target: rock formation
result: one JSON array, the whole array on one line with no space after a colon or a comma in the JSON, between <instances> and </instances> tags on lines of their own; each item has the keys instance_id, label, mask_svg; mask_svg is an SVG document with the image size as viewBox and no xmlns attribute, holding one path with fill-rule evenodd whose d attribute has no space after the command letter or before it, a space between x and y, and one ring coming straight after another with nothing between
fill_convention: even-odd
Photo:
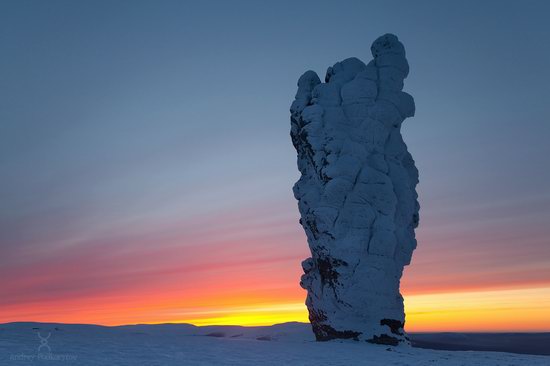
<instances>
[{"instance_id":1,"label":"rock formation","mask_svg":"<svg viewBox=\"0 0 550 366\"><path fill-rule=\"evenodd\" d=\"M409 264L416 245L414 229L418 226L419 210L415 188L418 182L418 172L402 138L400 127L405 118L413 116L415 109L413 98L402 90L404 81L409 71L404 48L395 35L387 34L377 39L370 48L374 59L366 65L357 58L349 58L328 68L323 84L315 72L307 71L298 80L298 91L291 107L291 137L298 154L298 167L302 175L293 188L301 216L300 222L305 231L312 256L301 263L305 273L301 280L301 286L308 291L306 302L312 327L318 341L345 338L392 345L409 342L403 328L405 319L403 300L398 288L405 264Z\"/></svg>"}]
</instances>

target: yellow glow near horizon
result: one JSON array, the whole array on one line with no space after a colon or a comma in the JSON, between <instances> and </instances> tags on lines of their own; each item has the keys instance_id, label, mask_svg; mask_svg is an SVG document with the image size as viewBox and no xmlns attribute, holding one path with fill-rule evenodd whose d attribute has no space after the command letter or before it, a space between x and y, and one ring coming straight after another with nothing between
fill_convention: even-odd
<instances>
[{"instance_id":1,"label":"yellow glow near horizon","mask_svg":"<svg viewBox=\"0 0 550 366\"><path fill-rule=\"evenodd\" d=\"M433 331L487 331L491 332L520 331L550 331L550 288L531 288L527 289L499 290L478 292L445 293L409 296L405 298L405 303L407 318L407 330L411 332L418 331L426 332Z\"/></svg>"},{"instance_id":2,"label":"yellow glow near horizon","mask_svg":"<svg viewBox=\"0 0 550 366\"><path fill-rule=\"evenodd\" d=\"M200 326L205 325L233 325L256 326L269 325L291 321L308 322L308 316L306 306L302 303L292 303L288 304L283 304L264 306L254 306L234 307L202 312L194 313L196 317L182 321L188 323Z\"/></svg>"},{"instance_id":3,"label":"yellow glow near horizon","mask_svg":"<svg viewBox=\"0 0 550 366\"><path fill-rule=\"evenodd\" d=\"M524 289L445 293L405 296L405 303L407 316L406 327L408 332L472 331L486 331L490 332L511 331L550 331L550 288ZM307 311L303 303L286 303L282 304L227 307L190 313L183 319L178 321L200 325L235 325L256 326L273 324L292 321L308 322Z\"/></svg>"}]
</instances>

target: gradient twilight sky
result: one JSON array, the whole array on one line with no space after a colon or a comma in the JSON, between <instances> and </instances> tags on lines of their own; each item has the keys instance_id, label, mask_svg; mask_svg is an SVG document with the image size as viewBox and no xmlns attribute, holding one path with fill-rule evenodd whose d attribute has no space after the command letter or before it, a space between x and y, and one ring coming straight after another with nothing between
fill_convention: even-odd
<instances>
[{"instance_id":1,"label":"gradient twilight sky","mask_svg":"<svg viewBox=\"0 0 550 366\"><path fill-rule=\"evenodd\" d=\"M300 263L309 253L291 188L297 179L296 154L289 140L289 110L299 76L309 68L323 76L327 67L352 55L369 62L371 41L385 32L395 33L405 45L411 71L404 88L416 99L417 114L404 123L404 137L420 171L421 224L417 232L419 246L403 280L409 330L550 330L550 26L548 1L280 1L266 2L254 1L4 1L0 2L0 300L0 322L28 320L112 324L147 322L192 322L196 324L264 324L292 320L306 321L305 292L299 287Z\"/></svg>"}]
</instances>

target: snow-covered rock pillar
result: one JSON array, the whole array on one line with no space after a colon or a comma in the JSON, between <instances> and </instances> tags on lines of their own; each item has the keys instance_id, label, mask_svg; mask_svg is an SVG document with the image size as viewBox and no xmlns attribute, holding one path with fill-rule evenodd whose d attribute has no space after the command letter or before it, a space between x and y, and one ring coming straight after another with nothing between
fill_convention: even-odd
<instances>
[{"instance_id":1,"label":"snow-covered rock pillar","mask_svg":"<svg viewBox=\"0 0 550 366\"><path fill-rule=\"evenodd\" d=\"M418 182L418 172L402 138L400 127L405 118L413 116L415 109L413 98L401 90L409 69L403 46L394 34L386 34L375 41L370 48L374 59L366 65L356 58L349 58L328 68L323 84L315 72L309 70L299 78L297 95L291 107L291 137L298 154L298 167L302 175L293 188L301 216L300 222L305 231L312 256L302 263L304 273L300 285L308 291L306 302L312 327L317 339L321 341L339 338L348 338L376 343L395 345L409 342L403 328L405 319L403 301L399 286L404 266L409 264L416 245L414 230L419 222L419 206L415 189Z\"/></svg>"}]
</instances>

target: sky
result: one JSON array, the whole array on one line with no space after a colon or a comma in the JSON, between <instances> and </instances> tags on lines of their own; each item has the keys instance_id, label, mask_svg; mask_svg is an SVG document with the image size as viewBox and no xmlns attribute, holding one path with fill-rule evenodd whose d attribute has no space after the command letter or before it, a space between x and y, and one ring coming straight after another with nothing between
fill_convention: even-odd
<instances>
[{"instance_id":1,"label":"sky","mask_svg":"<svg viewBox=\"0 0 550 366\"><path fill-rule=\"evenodd\" d=\"M307 319L304 290L300 289L301 261L310 255L291 188L299 176L290 136L289 107L295 95L297 78L309 68L321 75L337 61L354 56L369 62L371 41L385 33L395 33L405 45L411 70L404 89L415 97L416 115L403 123L403 136L419 168L420 226L417 230L418 247L402 281L409 331L550 331L550 103L550 24L550 3L543 1L290 1L51 1L4 1L0 2L0 299L0 322L27 321L115 324L178 322L255 325Z\"/></svg>"}]
</instances>

